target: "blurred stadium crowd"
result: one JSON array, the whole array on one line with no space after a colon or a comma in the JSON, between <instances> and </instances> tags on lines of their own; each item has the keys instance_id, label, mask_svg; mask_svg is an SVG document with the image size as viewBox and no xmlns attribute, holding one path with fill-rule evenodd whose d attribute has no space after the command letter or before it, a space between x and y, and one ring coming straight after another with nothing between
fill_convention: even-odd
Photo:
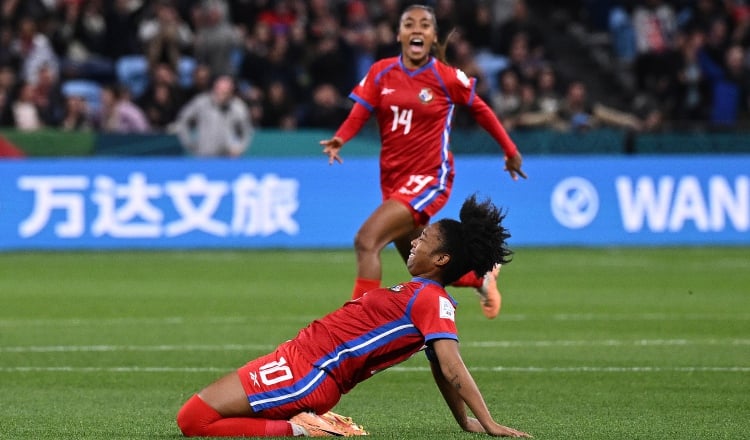
<instances>
[{"instance_id":1,"label":"blurred stadium crowd","mask_svg":"<svg viewBox=\"0 0 750 440\"><path fill-rule=\"evenodd\" d=\"M211 89L213 78L228 74L236 83L237 94L248 106L254 127L335 129L349 112L348 93L375 60L400 53L395 34L403 7L414 2L434 6L442 38L455 27L448 51L449 62L478 79L478 93L488 101L509 130L540 126L558 130L582 130L603 125L622 127L635 131L655 131L673 127L737 129L750 123L750 2L739 0L639 0L625 1L603 0L421 0L1 0L0 5L0 127L34 130L46 127L113 132L155 132L167 130L190 98ZM469 128L474 121L459 111L455 125ZM129 124L111 116L114 111L133 115Z\"/></svg>"}]
</instances>

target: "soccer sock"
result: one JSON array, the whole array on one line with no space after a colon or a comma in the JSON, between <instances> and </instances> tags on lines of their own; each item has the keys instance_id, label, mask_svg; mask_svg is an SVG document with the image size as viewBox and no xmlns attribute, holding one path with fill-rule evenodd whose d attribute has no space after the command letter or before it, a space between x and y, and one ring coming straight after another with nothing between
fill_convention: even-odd
<instances>
[{"instance_id":1,"label":"soccer sock","mask_svg":"<svg viewBox=\"0 0 750 440\"><path fill-rule=\"evenodd\" d=\"M355 283L352 294L352 299L357 299L361 297L365 293L370 290L375 289L380 287L380 279L368 279L356 277Z\"/></svg>"},{"instance_id":2,"label":"soccer sock","mask_svg":"<svg viewBox=\"0 0 750 440\"><path fill-rule=\"evenodd\" d=\"M281 437L293 435L292 426L288 421L245 417L236 417L224 418L196 394L191 397L180 409L177 416L177 424L185 437L207 436L214 437Z\"/></svg>"},{"instance_id":3,"label":"soccer sock","mask_svg":"<svg viewBox=\"0 0 750 440\"><path fill-rule=\"evenodd\" d=\"M469 271L460 278L450 285L457 287L473 287L478 288L482 286L484 279L483 277L477 277L473 271Z\"/></svg>"}]
</instances>

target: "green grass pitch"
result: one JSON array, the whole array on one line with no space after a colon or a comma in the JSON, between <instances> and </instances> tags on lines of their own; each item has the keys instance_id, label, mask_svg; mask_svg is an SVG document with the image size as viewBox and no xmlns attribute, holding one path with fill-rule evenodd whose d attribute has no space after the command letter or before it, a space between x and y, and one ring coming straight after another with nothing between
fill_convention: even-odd
<instances>
[{"instance_id":1,"label":"green grass pitch","mask_svg":"<svg viewBox=\"0 0 750 440\"><path fill-rule=\"evenodd\" d=\"M335 308L348 298L355 270L352 249L310 251L0 252L0 439L181 439L173 417L181 404L202 386L291 337L309 321ZM501 271L500 286L504 294L504 309L497 320L485 320L471 289L450 289L460 304L457 317L463 355L498 422L532 433L536 439L741 439L750 436L750 249L728 248L549 249L517 248L515 260ZM343 398L336 410L364 425L374 439L465 439L477 437L460 431L434 385L422 354L365 382ZM406 269L391 248L383 254L386 284L407 279Z\"/></svg>"}]
</instances>

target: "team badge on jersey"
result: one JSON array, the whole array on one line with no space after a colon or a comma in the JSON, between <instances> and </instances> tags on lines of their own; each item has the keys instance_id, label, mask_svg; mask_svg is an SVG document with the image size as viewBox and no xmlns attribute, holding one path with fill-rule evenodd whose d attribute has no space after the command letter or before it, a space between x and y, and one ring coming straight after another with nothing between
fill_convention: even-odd
<instances>
[{"instance_id":1,"label":"team badge on jersey","mask_svg":"<svg viewBox=\"0 0 750 440\"><path fill-rule=\"evenodd\" d=\"M420 92L418 96L420 100L423 104L426 104L432 101L434 97L430 88L423 88Z\"/></svg>"},{"instance_id":2,"label":"team badge on jersey","mask_svg":"<svg viewBox=\"0 0 750 440\"><path fill-rule=\"evenodd\" d=\"M396 285L389 288L389 290L395 293L398 293L402 291L404 287L402 284L398 284L400 285Z\"/></svg>"},{"instance_id":3,"label":"team badge on jersey","mask_svg":"<svg viewBox=\"0 0 750 440\"><path fill-rule=\"evenodd\" d=\"M451 301L444 297L439 297L439 304L440 310L439 315L441 319L450 319L451 321L455 321L455 309Z\"/></svg>"}]
</instances>

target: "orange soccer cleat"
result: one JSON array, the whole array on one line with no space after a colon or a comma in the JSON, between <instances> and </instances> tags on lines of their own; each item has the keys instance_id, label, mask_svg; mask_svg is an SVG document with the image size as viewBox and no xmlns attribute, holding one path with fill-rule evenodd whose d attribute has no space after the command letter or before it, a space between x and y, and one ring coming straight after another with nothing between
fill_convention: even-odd
<instances>
[{"instance_id":1,"label":"orange soccer cleat","mask_svg":"<svg viewBox=\"0 0 750 440\"><path fill-rule=\"evenodd\" d=\"M352 419L353 418L340 415L331 411L324 413L321 417L341 431L344 432L344 436L357 436L368 435L368 433L362 426L355 423Z\"/></svg>"},{"instance_id":2,"label":"orange soccer cleat","mask_svg":"<svg viewBox=\"0 0 750 440\"><path fill-rule=\"evenodd\" d=\"M499 313L501 308L502 300L501 294L497 287L497 279L501 266L499 263L490 271L485 274L482 286L476 289L479 297L482 310L485 316L489 319L494 319Z\"/></svg>"},{"instance_id":3,"label":"orange soccer cleat","mask_svg":"<svg viewBox=\"0 0 750 440\"><path fill-rule=\"evenodd\" d=\"M289 421L291 424L301 428L305 436L310 437L344 436L344 433L321 417L311 412L302 412L293 417Z\"/></svg>"}]
</instances>

